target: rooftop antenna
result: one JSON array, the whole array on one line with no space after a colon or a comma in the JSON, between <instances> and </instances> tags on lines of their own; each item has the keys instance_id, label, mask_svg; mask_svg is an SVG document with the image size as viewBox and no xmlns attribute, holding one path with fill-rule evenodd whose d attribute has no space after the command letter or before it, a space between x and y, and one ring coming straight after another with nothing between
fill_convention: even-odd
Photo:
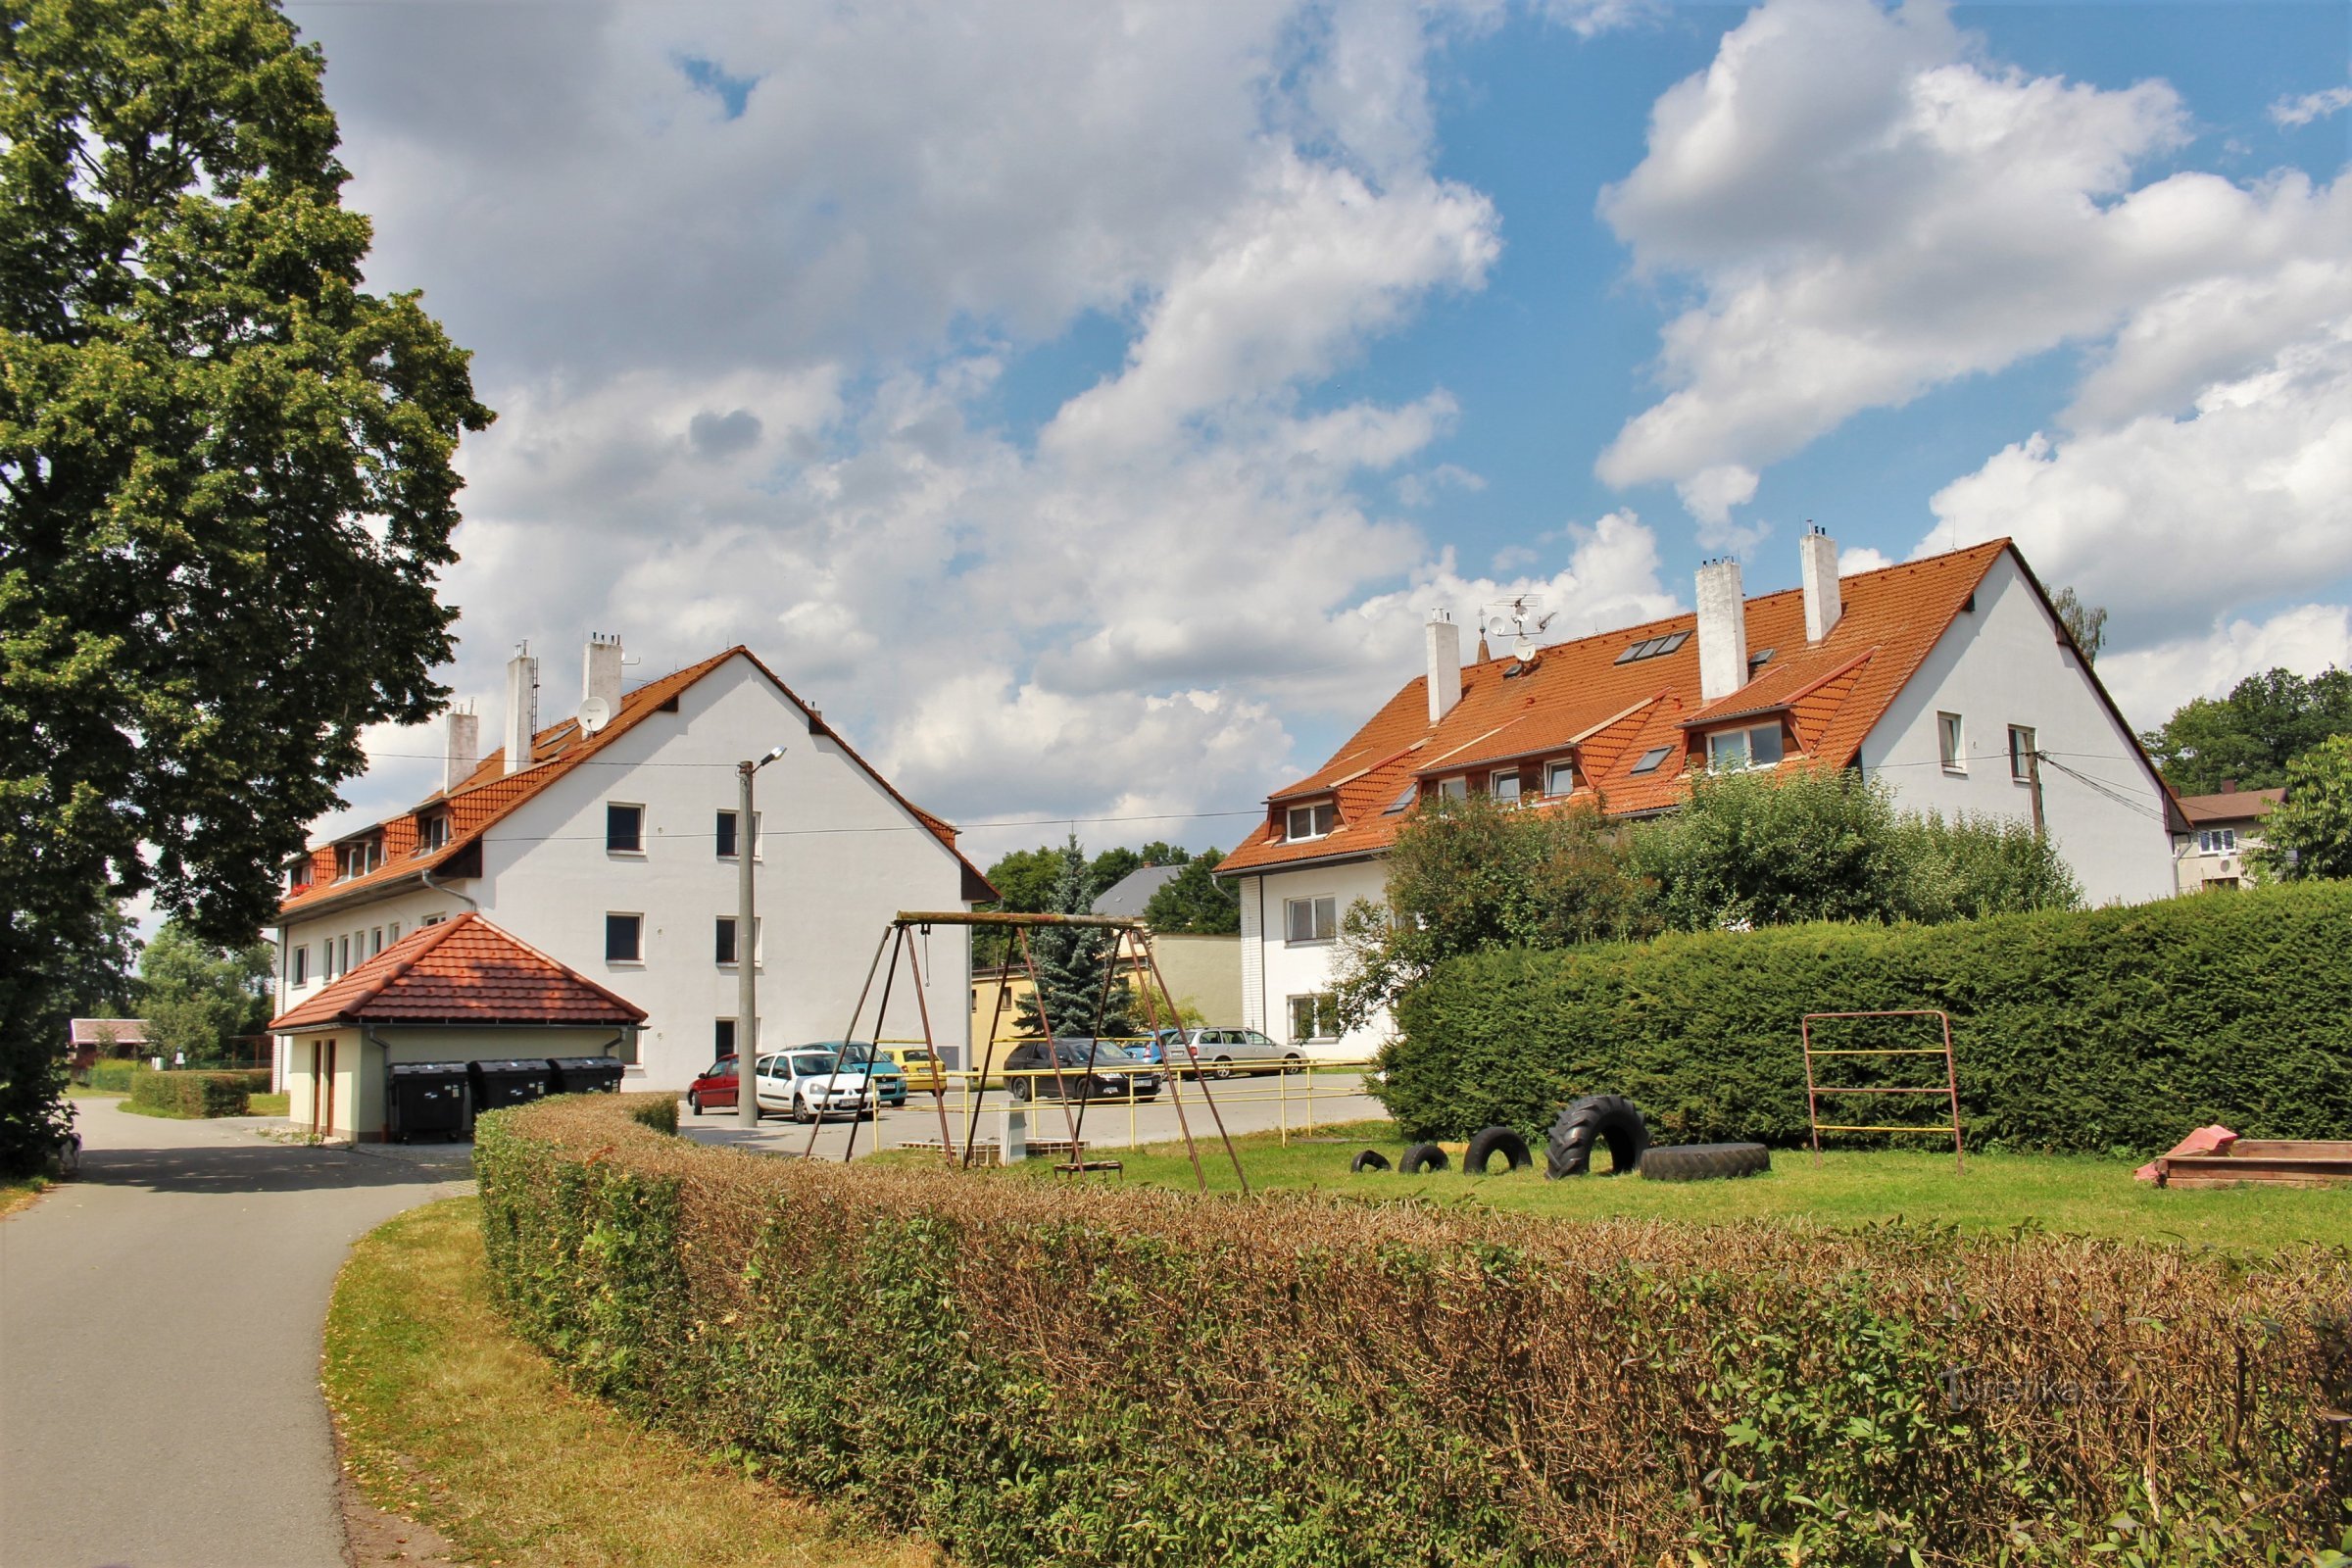
<instances>
[{"instance_id":1,"label":"rooftop antenna","mask_svg":"<svg viewBox=\"0 0 2352 1568\"><path fill-rule=\"evenodd\" d=\"M1489 627L1498 636L1506 627L1512 632L1512 656L1523 665L1533 662L1538 651L1534 638L1543 632L1556 616L1556 612L1543 612L1542 595L1523 593L1507 601L1495 602L1503 608L1490 618Z\"/></svg>"}]
</instances>

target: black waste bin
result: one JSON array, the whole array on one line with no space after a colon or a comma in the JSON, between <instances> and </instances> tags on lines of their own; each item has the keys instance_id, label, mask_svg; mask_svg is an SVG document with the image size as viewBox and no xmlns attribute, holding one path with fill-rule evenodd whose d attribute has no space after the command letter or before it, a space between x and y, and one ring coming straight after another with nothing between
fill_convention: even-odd
<instances>
[{"instance_id":1,"label":"black waste bin","mask_svg":"<svg viewBox=\"0 0 2352 1568\"><path fill-rule=\"evenodd\" d=\"M398 1142L435 1136L452 1140L464 1137L468 1127L468 1066L466 1062L397 1063L389 1066L388 1102L389 1136Z\"/></svg>"},{"instance_id":2,"label":"black waste bin","mask_svg":"<svg viewBox=\"0 0 2352 1568\"><path fill-rule=\"evenodd\" d=\"M472 1098L475 1116L495 1109L527 1103L550 1094L553 1077L548 1059L476 1060L470 1064Z\"/></svg>"},{"instance_id":3,"label":"black waste bin","mask_svg":"<svg viewBox=\"0 0 2352 1568\"><path fill-rule=\"evenodd\" d=\"M609 1057L566 1057L550 1059L547 1064L554 1076L554 1094L617 1093L623 1076L624 1063Z\"/></svg>"}]
</instances>

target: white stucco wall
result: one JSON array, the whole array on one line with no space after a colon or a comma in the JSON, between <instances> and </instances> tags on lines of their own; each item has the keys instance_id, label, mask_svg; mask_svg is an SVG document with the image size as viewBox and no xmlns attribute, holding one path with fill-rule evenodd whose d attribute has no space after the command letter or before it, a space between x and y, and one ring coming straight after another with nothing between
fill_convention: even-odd
<instances>
[{"instance_id":1,"label":"white stucco wall","mask_svg":"<svg viewBox=\"0 0 2352 1568\"><path fill-rule=\"evenodd\" d=\"M1385 897L1385 861L1359 860L1237 877L1243 915L1242 962L1243 1023L1315 1057L1338 1058L1368 1056L1378 1050L1393 1032L1385 1015L1332 1043L1293 1041L1289 998L1331 990L1337 942L1293 944L1286 940L1285 906L1289 900L1332 897L1340 918L1357 898L1379 902Z\"/></svg>"},{"instance_id":2,"label":"white stucco wall","mask_svg":"<svg viewBox=\"0 0 2352 1568\"><path fill-rule=\"evenodd\" d=\"M747 661L738 659L705 676L683 694L678 713L653 713L486 832L482 877L453 881L493 922L648 1010L628 1089L680 1089L711 1060L715 1021L737 1014L737 969L715 962L714 922L737 909L737 861L716 858L715 813L738 806L737 760L784 742L788 753L758 775L760 1013L765 1047L841 1037L887 922L900 908L962 909L960 865L956 857L830 739L810 734L799 711ZM960 1060L968 1030L968 928L940 926L914 941L936 1043ZM358 908L297 919L281 938L300 945L400 919L404 935L430 913L458 914L466 906L450 895L418 891ZM645 807L643 855L607 853L607 803ZM607 912L644 915L643 962L605 960ZM921 1038L916 1002L903 967L882 1037ZM563 714L577 699L551 681L542 695L544 716ZM319 984L316 951L310 987L287 989L281 952L280 1009ZM870 1004L859 1033L874 1029Z\"/></svg>"},{"instance_id":3,"label":"white stucco wall","mask_svg":"<svg viewBox=\"0 0 2352 1568\"><path fill-rule=\"evenodd\" d=\"M2169 896L2175 891L2172 850L2160 788L2129 733L2108 710L2012 557L2004 555L1990 567L1970 611L1959 615L1864 742L1858 760L1867 771L1890 784L1904 808L2032 818L2031 788L2012 778L2008 756L2008 726L2031 726L2041 751L2124 799L2115 800L2046 761L2041 770L2046 829L2081 882L2087 904L2137 903ZM1940 762L1938 713L1955 712L1963 719L1965 770L1946 769Z\"/></svg>"}]
</instances>

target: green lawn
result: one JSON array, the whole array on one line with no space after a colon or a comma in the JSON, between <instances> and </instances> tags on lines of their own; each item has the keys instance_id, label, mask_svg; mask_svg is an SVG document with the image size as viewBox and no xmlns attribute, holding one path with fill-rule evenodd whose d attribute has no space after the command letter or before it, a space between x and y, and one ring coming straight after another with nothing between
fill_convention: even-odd
<instances>
[{"instance_id":1,"label":"green lawn","mask_svg":"<svg viewBox=\"0 0 2352 1568\"><path fill-rule=\"evenodd\" d=\"M289 1113L290 1094L285 1092L271 1094L260 1093L250 1095L248 1114L256 1116L286 1117Z\"/></svg>"},{"instance_id":2,"label":"green lawn","mask_svg":"<svg viewBox=\"0 0 2352 1568\"><path fill-rule=\"evenodd\" d=\"M1521 1172L1472 1178L1459 1170L1460 1144L1447 1145L1456 1164L1446 1172L1408 1178L1391 1171L1352 1175L1348 1162L1361 1148L1377 1148L1395 1163L1404 1148L1390 1123L1380 1122L1322 1132L1334 1142L1293 1140L1286 1148L1270 1133L1235 1140L1253 1188L1315 1188L1367 1197L1419 1196L1442 1201L1467 1200L1566 1219L1650 1217L1711 1223L1755 1218L1796 1220L1845 1228L1897 1218L1954 1224L1971 1231L1999 1233L2037 1225L2051 1232L2135 1238L2268 1251L2309 1241L2352 1247L2352 1189L2253 1188L2166 1192L2132 1179L2135 1162L2095 1157L1987 1153L1969 1154L1965 1174L1955 1174L1952 1156L1912 1151L1826 1152L1817 1166L1809 1151L1774 1151L1772 1172L1733 1182L1662 1183L1598 1174L1555 1182L1544 1180L1541 1163ZM1194 1188L1193 1170L1180 1144L1099 1153L1125 1161L1124 1175L1063 1176L1039 1159L1019 1169L1021 1177ZM1204 1141L1200 1150L1213 1190L1234 1191L1233 1171L1219 1145Z\"/></svg>"}]
</instances>

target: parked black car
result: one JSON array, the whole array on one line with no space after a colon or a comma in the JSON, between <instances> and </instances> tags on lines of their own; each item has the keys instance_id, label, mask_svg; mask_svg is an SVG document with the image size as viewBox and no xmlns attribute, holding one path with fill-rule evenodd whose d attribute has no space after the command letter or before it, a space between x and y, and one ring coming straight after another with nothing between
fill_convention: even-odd
<instances>
[{"instance_id":1,"label":"parked black car","mask_svg":"<svg viewBox=\"0 0 2352 1568\"><path fill-rule=\"evenodd\" d=\"M1069 1037L1050 1042L1032 1041L1015 1046L1004 1062L1008 1093L1015 1102L1063 1098L1074 1100L1124 1100L1131 1094L1142 1102L1155 1099L1160 1090L1161 1078L1115 1042ZM1057 1061L1061 1070L1058 1078L1052 1072ZM1093 1071L1087 1070L1091 1052Z\"/></svg>"}]
</instances>

